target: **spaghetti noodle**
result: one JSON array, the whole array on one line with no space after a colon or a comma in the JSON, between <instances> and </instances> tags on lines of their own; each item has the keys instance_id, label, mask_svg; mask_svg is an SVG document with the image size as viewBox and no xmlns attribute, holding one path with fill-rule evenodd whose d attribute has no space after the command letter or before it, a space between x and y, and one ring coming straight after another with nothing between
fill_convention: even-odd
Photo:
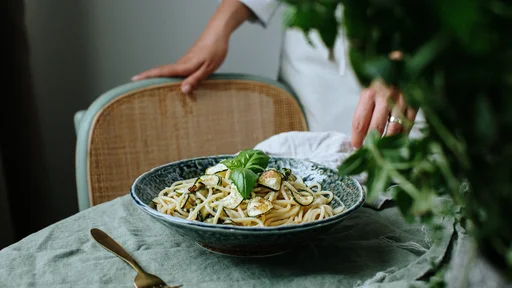
<instances>
[{"instance_id":1,"label":"spaghetti noodle","mask_svg":"<svg viewBox=\"0 0 512 288\"><path fill-rule=\"evenodd\" d=\"M244 200L236 187L229 178L231 171L221 164L223 169L215 169L211 175L207 173L201 177L177 181L161 191L153 200L153 207L160 212L173 216L213 224L219 224L239 226L256 226L263 227L305 223L327 218L342 212L345 208L342 202L330 191L322 190L320 183L305 184L301 178L293 175L289 169L285 169L281 172L274 169L268 169L259 176L258 183L252 191L249 198ZM339 207L334 208L329 204L334 200L340 203Z\"/></svg>"}]
</instances>

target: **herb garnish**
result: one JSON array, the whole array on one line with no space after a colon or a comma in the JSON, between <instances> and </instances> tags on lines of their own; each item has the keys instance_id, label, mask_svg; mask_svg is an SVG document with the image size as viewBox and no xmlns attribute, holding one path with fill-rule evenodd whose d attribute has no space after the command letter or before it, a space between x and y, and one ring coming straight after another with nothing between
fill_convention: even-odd
<instances>
[{"instance_id":1,"label":"herb garnish","mask_svg":"<svg viewBox=\"0 0 512 288\"><path fill-rule=\"evenodd\" d=\"M229 178L233 182L244 199L248 199L252 191L256 184L258 177L257 173L261 173L267 168L269 161L269 156L260 150L244 149L235 158L223 160L220 163L224 164L231 172Z\"/></svg>"}]
</instances>

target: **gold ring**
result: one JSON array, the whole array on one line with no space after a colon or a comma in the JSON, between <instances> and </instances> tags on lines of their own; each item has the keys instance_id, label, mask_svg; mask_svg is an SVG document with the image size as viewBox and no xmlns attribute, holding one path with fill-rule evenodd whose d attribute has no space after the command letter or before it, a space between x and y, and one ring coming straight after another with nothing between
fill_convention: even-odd
<instances>
[{"instance_id":1,"label":"gold ring","mask_svg":"<svg viewBox=\"0 0 512 288\"><path fill-rule=\"evenodd\" d=\"M402 121L399 117L391 116L390 115L388 122L391 123L396 123L400 125L402 125Z\"/></svg>"}]
</instances>

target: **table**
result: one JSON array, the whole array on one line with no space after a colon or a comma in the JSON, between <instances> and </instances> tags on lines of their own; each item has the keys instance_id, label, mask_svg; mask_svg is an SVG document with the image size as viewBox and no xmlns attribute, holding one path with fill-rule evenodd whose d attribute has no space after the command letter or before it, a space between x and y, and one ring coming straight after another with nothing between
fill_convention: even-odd
<instances>
[{"instance_id":1,"label":"table","mask_svg":"<svg viewBox=\"0 0 512 288\"><path fill-rule=\"evenodd\" d=\"M454 232L453 221L448 219L443 223L444 233L440 240L432 243L427 230L420 224L409 224L404 221L396 207L387 208L379 211L363 207L328 234L309 244L298 252L290 252L276 256L263 258L241 258L216 254L202 248L193 241L178 235L138 209L127 195L88 209L43 229L0 251L0 287L133 287L133 280L136 274L131 267L96 243L89 234L90 229L96 227L105 231L128 250L144 269L161 277L170 285L183 284L183 288L196 287L351 287L366 284L381 287L387 283L393 288L400 284L414 283L422 285L416 280L435 269L445 255Z\"/></svg>"}]
</instances>

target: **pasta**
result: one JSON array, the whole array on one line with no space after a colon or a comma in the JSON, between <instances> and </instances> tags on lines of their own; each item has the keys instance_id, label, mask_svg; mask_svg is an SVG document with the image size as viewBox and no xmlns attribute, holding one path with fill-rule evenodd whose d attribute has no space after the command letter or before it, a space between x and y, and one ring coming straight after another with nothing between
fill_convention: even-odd
<instances>
[{"instance_id":1,"label":"pasta","mask_svg":"<svg viewBox=\"0 0 512 288\"><path fill-rule=\"evenodd\" d=\"M333 192L324 190L319 183L305 184L301 178L294 175L291 170L287 169L280 171L273 169L267 169L260 174L257 183L250 193L249 199L244 199L237 187L230 179L231 170L221 164L208 168L206 174L196 178L177 181L159 192L158 196L153 199L153 207L158 211L172 216L214 224L219 224L239 226L253 226L264 227L306 223L327 218L342 212L345 208L342 202L336 198L341 205L337 208L333 208L330 204L335 198Z\"/></svg>"}]
</instances>

